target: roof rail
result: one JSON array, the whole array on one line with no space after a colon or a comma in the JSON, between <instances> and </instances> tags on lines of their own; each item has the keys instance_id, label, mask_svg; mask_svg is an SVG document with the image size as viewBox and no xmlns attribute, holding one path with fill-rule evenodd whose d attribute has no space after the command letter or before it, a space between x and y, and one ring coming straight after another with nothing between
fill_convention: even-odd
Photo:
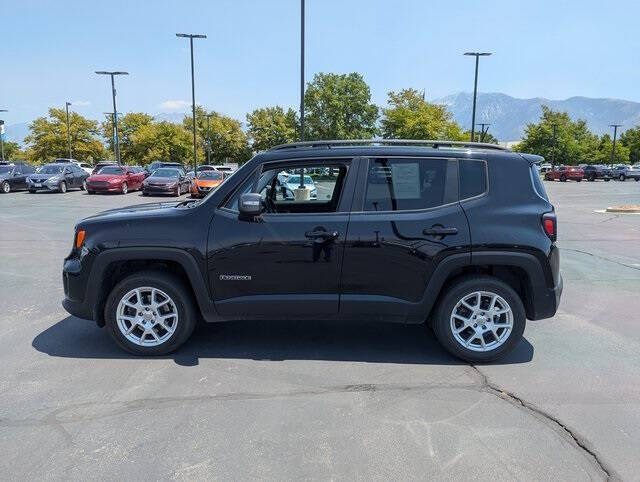
<instances>
[{"instance_id":1,"label":"roof rail","mask_svg":"<svg viewBox=\"0 0 640 482\"><path fill-rule=\"evenodd\" d=\"M433 140L382 139L356 139L354 140L329 140L307 141L277 145L269 149L269 151L283 150L305 148L321 148L344 147L365 145L376 146L425 146L435 148L443 147L488 149L493 150L509 151L508 148L493 144L463 141Z\"/></svg>"}]
</instances>

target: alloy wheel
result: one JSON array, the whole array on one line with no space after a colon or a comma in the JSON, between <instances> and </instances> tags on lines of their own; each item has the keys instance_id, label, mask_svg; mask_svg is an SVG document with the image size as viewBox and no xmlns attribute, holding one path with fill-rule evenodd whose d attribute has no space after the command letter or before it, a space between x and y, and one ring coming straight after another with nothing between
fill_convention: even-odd
<instances>
[{"instance_id":1,"label":"alloy wheel","mask_svg":"<svg viewBox=\"0 0 640 482\"><path fill-rule=\"evenodd\" d=\"M128 190L128 186L126 182L125 181L122 185L122 194L127 194Z\"/></svg>"},{"instance_id":2,"label":"alloy wheel","mask_svg":"<svg viewBox=\"0 0 640 482\"><path fill-rule=\"evenodd\" d=\"M63 181L60 185L60 192L62 193L66 193L67 191L67 186L66 182Z\"/></svg>"},{"instance_id":3,"label":"alloy wheel","mask_svg":"<svg viewBox=\"0 0 640 482\"><path fill-rule=\"evenodd\" d=\"M175 302L164 292L154 287L140 287L130 291L122 297L117 307L116 320L118 328L124 337L136 345L145 346L158 346L166 342L174 333L178 325L178 312Z\"/></svg>"},{"instance_id":4,"label":"alloy wheel","mask_svg":"<svg viewBox=\"0 0 640 482\"><path fill-rule=\"evenodd\" d=\"M504 298L495 293L487 291L476 291L466 295L458 301L451 314L450 325L454 339L463 347L472 351L485 352L493 350L504 344L509 337L513 329L513 313L511 308Z\"/></svg>"},{"instance_id":5,"label":"alloy wheel","mask_svg":"<svg viewBox=\"0 0 640 482\"><path fill-rule=\"evenodd\" d=\"M9 193L11 189L9 182L5 181L2 184L2 191L5 193Z\"/></svg>"}]
</instances>

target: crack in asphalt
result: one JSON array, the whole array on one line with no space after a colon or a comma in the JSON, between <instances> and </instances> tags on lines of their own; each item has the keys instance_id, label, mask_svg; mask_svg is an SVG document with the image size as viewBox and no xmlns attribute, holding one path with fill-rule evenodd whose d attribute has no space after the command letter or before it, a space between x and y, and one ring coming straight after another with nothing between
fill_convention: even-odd
<instances>
[{"instance_id":1,"label":"crack in asphalt","mask_svg":"<svg viewBox=\"0 0 640 482\"><path fill-rule=\"evenodd\" d=\"M625 267L636 270L640 270L640 267L613 260L609 258L599 255L594 254L586 251L570 248L561 247L561 251L569 251L587 255L619 265Z\"/></svg>"},{"instance_id":2,"label":"crack in asphalt","mask_svg":"<svg viewBox=\"0 0 640 482\"><path fill-rule=\"evenodd\" d=\"M608 464L601 460L599 455L586 439L568 427L556 417L511 392L506 390L491 382L486 374L483 373L477 366L470 364L469 366L480 376L482 385L485 390L499 398L506 401L519 408L523 408L531 413L535 416L541 417L555 425L560 431L568 436L573 441L577 448L587 455L605 475L605 479L613 481L622 480L618 474Z\"/></svg>"}]
</instances>

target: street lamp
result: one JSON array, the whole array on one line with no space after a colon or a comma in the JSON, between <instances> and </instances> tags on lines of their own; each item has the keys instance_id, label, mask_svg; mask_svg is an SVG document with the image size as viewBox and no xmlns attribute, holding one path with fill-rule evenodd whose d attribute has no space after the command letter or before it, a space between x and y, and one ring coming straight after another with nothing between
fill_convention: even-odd
<instances>
[{"instance_id":1,"label":"street lamp","mask_svg":"<svg viewBox=\"0 0 640 482\"><path fill-rule=\"evenodd\" d=\"M613 167L614 163L616 147L616 143L617 133L618 127L621 127L622 124L610 124L609 127L613 127L614 129L613 143L612 147L611 160L611 166Z\"/></svg>"},{"instance_id":2,"label":"street lamp","mask_svg":"<svg viewBox=\"0 0 640 482\"><path fill-rule=\"evenodd\" d=\"M305 111L304 102L305 85L304 80L305 51L305 0L301 0L301 31L300 70L300 140L304 142ZM301 180L301 182L301 188L303 185Z\"/></svg>"},{"instance_id":3,"label":"street lamp","mask_svg":"<svg viewBox=\"0 0 640 482\"><path fill-rule=\"evenodd\" d=\"M471 138L471 142L474 142L475 128L476 103L477 93L478 69L480 56L488 56L492 54L488 52L467 52L463 54L466 56L475 56L475 69L474 92L473 96L472 119Z\"/></svg>"},{"instance_id":4,"label":"street lamp","mask_svg":"<svg viewBox=\"0 0 640 482\"><path fill-rule=\"evenodd\" d=\"M191 66L192 99L192 106L193 128L193 138L194 172L194 176L197 171L197 163L196 140L196 112L195 95L194 72L193 40L195 38L207 38L206 35L198 34L192 34L176 33L177 37L185 38L189 38L190 42Z\"/></svg>"},{"instance_id":5,"label":"street lamp","mask_svg":"<svg viewBox=\"0 0 640 482\"><path fill-rule=\"evenodd\" d=\"M556 154L557 138L557 124L553 123L552 126L553 134L552 155L552 169L555 169Z\"/></svg>"},{"instance_id":6,"label":"street lamp","mask_svg":"<svg viewBox=\"0 0 640 482\"><path fill-rule=\"evenodd\" d=\"M65 104L66 115L67 131L68 143L69 159L72 159L72 155L71 140L70 131L69 112L69 108L72 104L73 103L67 101Z\"/></svg>"},{"instance_id":7,"label":"street lamp","mask_svg":"<svg viewBox=\"0 0 640 482\"><path fill-rule=\"evenodd\" d=\"M114 76L119 75L129 75L129 72L117 71L97 71L94 73L101 75L110 75L111 79L112 90L113 108L113 120L115 137L114 150L115 155L117 164L120 165L121 160L120 158L119 139L118 135L117 118L116 95L116 91L115 87Z\"/></svg>"},{"instance_id":8,"label":"street lamp","mask_svg":"<svg viewBox=\"0 0 640 482\"><path fill-rule=\"evenodd\" d=\"M4 154L4 149L3 145L4 141L3 137L4 131L4 121L0 119L0 157L3 163L5 161ZM8 110L4 109L0 109L0 112L8 112Z\"/></svg>"},{"instance_id":9,"label":"street lamp","mask_svg":"<svg viewBox=\"0 0 640 482\"><path fill-rule=\"evenodd\" d=\"M491 126L491 124L487 123L481 123L477 124L481 127L481 131L480 142L484 142L484 139L485 137L488 132L489 126ZM486 130L485 128L486 126Z\"/></svg>"}]
</instances>

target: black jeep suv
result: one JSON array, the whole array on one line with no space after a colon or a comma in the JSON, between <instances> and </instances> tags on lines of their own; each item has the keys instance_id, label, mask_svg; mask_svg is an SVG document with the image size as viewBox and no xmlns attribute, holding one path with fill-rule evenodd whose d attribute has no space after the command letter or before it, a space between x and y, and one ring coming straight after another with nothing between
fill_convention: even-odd
<instances>
[{"instance_id":1,"label":"black jeep suv","mask_svg":"<svg viewBox=\"0 0 640 482\"><path fill-rule=\"evenodd\" d=\"M172 352L189 338L197 321L311 319L371 320L405 323L428 323L444 347L456 356L473 362L495 360L512 350L522 338L526 319L535 320L551 317L556 313L562 289L556 234L556 217L534 165L542 158L513 152L491 145L437 141L320 141L279 146L258 155L202 200L149 204L107 211L78 222L71 254L64 260L63 277L66 311L78 317L94 320L107 329L121 347L135 354L156 355ZM312 177L317 196L311 198L308 182L296 188L294 197L284 195L281 183L290 176Z\"/></svg>"}]
</instances>

